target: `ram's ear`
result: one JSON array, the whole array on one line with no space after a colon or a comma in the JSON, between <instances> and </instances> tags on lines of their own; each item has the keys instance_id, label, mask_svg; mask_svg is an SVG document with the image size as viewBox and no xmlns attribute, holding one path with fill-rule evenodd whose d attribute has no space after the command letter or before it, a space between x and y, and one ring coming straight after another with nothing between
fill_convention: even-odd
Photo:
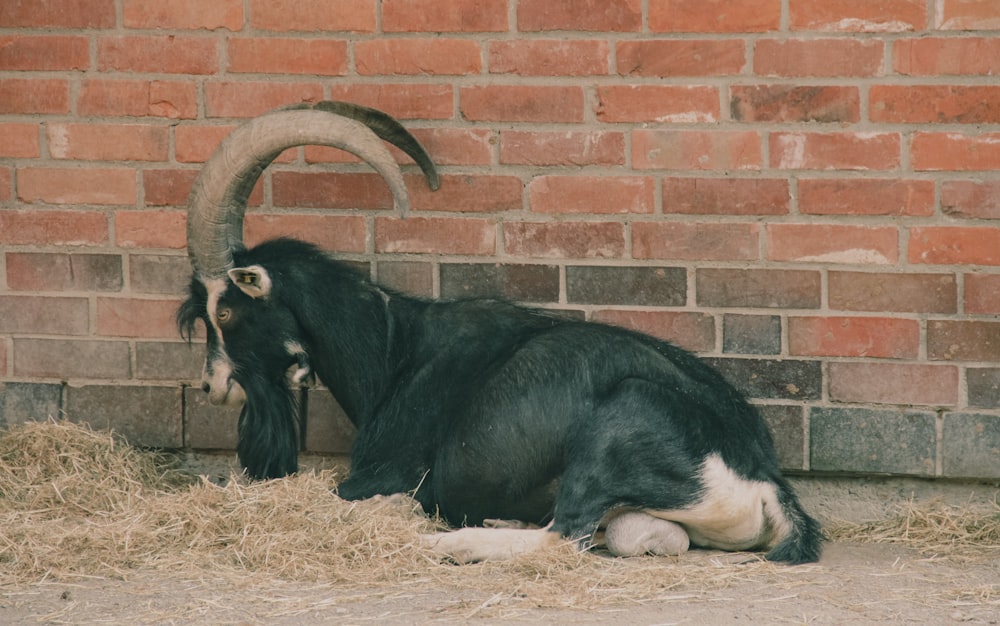
<instances>
[{"instance_id":1,"label":"ram's ear","mask_svg":"<svg viewBox=\"0 0 1000 626\"><path fill-rule=\"evenodd\" d=\"M228 276L235 286L251 297L256 298L265 298L270 295L272 287L272 281L266 269L258 265L253 265L247 267L235 268L228 271Z\"/></svg>"}]
</instances>

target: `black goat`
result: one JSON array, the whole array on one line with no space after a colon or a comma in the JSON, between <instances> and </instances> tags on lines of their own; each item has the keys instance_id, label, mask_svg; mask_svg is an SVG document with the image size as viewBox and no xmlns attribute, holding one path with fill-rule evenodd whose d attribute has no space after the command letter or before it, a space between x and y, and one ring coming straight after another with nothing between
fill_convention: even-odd
<instances>
[{"instance_id":1,"label":"black goat","mask_svg":"<svg viewBox=\"0 0 1000 626\"><path fill-rule=\"evenodd\" d=\"M506 557L569 538L585 547L601 542L617 555L676 554L694 545L733 550L766 549L771 560L798 563L818 560L821 541L817 523L804 512L779 470L768 430L756 411L716 372L690 354L663 341L623 329L574 320L496 300L424 301L383 289L311 245L283 238L246 250L241 245L245 199L262 169L284 148L305 143L347 146L388 177L398 206L405 210L406 198L397 168L368 126L412 155L435 188L434 166L414 138L386 115L349 105L323 103L312 109L281 110L256 119L234 132L207 164L193 191L189 219L189 246L195 271L189 298L177 313L180 327L189 336L200 318L209 332L204 384L213 402L245 403L239 425L239 458L250 477L275 478L296 471L296 419L289 382L314 374L327 385L358 429L349 477L339 485L338 494L347 500L411 492L427 513L438 512L454 526L479 526L492 520L517 520L545 528L467 528L427 538L440 554L464 561ZM321 132L301 133L306 124L333 124Z\"/></svg>"}]
</instances>

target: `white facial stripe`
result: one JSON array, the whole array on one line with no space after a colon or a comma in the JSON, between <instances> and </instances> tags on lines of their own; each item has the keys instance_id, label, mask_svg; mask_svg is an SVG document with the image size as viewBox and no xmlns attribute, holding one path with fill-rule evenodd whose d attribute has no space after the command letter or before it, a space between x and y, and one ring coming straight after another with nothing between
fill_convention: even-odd
<instances>
[{"instance_id":1,"label":"white facial stripe","mask_svg":"<svg viewBox=\"0 0 1000 626\"><path fill-rule=\"evenodd\" d=\"M227 353L221 329L216 320L219 300L227 288L227 282L223 279L206 280L207 299L206 306L210 328L209 332L214 332L217 342L215 355L206 355L206 361L202 380L210 386L209 399L212 404L220 404L237 405L245 401L245 393L240 385L232 378L233 370L232 362Z\"/></svg>"}]
</instances>

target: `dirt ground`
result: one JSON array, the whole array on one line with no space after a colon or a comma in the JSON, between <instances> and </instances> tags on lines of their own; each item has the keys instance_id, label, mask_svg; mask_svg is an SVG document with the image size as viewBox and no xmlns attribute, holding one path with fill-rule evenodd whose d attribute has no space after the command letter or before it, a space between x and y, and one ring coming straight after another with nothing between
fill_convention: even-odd
<instances>
[{"instance_id":1,"label":"dirt ground","mask_svg":"<svg viewBox=\"0 0 1000 626\"><path fill-rule=\"evenodd\" d=\"M551 605L540 609L532 600L533 581L527 578L516 589L499 580L497 586L472 589L437 578L416 579L388 587L365 589L265 580L253 576L224 578L205 572L176 573L130 570L117 577L54 581L0 588L0 624L416 624L420 623L629 624L863 624L886 623L941 624L1000 624L1000 561L996 545L985 550L981 558L935 556L901 545L828 542L820 564L792 567L745 562L746 556L694 551L678 559L661 559L664 568L705 567L728 568L734 575L724 584L706 590L693 581L641 602L596 602L593 608ZM879 520L901 502L933 500L976 507L994 507L1000 493L996 485L941 485L931 482L894 480L802 480L794 481L806 507L823 522ZM199 469L211 472L212 460L191 459ZM485 565L468 565L460 566L470 572Z\"/></svg>"}]
</instances>

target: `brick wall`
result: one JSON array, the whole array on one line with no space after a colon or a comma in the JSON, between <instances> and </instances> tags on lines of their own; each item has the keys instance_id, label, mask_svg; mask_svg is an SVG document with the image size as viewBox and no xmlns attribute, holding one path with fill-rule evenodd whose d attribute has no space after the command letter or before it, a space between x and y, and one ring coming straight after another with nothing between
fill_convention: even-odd
<instances>
[{"instance_id":1,"label":"brick wall","mask_svg":"<svg viewBox=\"0 0 1000 626\"><path fill-rule=\"evenodd\" d=\"M48 0L4 0L0 9L0 421L10 424L55 413L115 428L143 445L224 449L233 445L235 415L206 407L195 383L203 352L179 341L172 320L187 274L184 202L197 168L238 121L292 101L338 98L376 106L405 121L441 166L444 187L431 194L407 164L415 211L406 221L391 213L388 190L367 168L325 148L293 149L269 170L252 198L248 239L288 233L316 241L386 282L427 296L501 295L660 335L704 355L759 404L775 432L783 464L793 470L1000 478L1000 228L1000 6L993 0ZM350 434L324 394L310 393L309 447L342 451Z\"/></svg>"}]
</instances>

